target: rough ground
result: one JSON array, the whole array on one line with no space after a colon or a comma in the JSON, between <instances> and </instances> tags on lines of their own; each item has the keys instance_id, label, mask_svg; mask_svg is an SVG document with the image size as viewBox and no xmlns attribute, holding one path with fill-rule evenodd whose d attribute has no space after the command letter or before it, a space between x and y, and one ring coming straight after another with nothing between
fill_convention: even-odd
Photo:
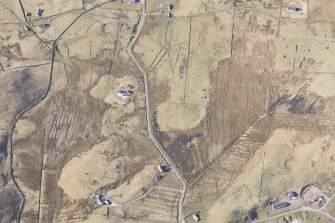
<instances>
[{"instance_id":1,"label":"rough ground","mask_svg":"<svg viewBox=\"0 0 335 223\"><path fill-rule=\"evenodd\" d=\"M334 178L333 159L335 152L332 141L334 128L334 94L333 90L334 70L330 55L334 54L332 44L334 35L326 13L316 16L315 10L323 11L323 7L312 1L301 6L308 9L310 14L299 17L287 15L284 1L238 1L234 7L231 1L204 1L198 4L194 1L180 1L172 19L164 24L161 18L153 15L149 17L134 49L148 71L155 131L157 137L189 183L185 209L185 215L200 210L203 214L205 222L248 221L248 212L255 207L260 217L265 217L269 214L266 209L268 201L295 186L300 187L311 182L316 183L326 190L333 190L335 183ZM335 4L329 2L328 6L334 8Z\"/></svg>"},{"instance_id":2,"label":"rough ground","mask_svg":"<svg viewBox=\"0 0 335 223\"><path fill-rule=\"evenodd\" d=\"M332 0L237 0L180 0L166 1L148 0L133 4L119 1L86 0L28 1L0 0L0 160L0 222L172 222L185 216L187 222L192 222L192 213L200 210L203 222L248 222L273 215L268 204L290 189L314 183L329 194L335 191L335 87L334 46L335 36L333 16L335 4ZM158 174L157 165L169 163L159 152L159 147L151 141L148 125L152 126L154 135L177 169L173 169L158 183L152 179ZM114 204L90 211L87 198L97 190ZM292 222L332 222L324 216L309 212L291 214ZM293 4L298 5L303 9L303 14L289 14L286 7ZM117 96L117 91L130 89L135 93L125 99ZM167 19L167 5L171 1L174 5L171 18ZM34 16L38 7L44 8L43 19ZM267 222L284 222L288 215ZM325 210L334 216L332 202ZM186 199L182 201L185 188L181 179L187 183ZM38 26L45 23L51 26L43 30ZM24 25L28 25L34 31L25 31ZM24 16L24 12L32 12L31 17ZM148 89L144 87L148 73Z\"/></svg>"}]
</instances>

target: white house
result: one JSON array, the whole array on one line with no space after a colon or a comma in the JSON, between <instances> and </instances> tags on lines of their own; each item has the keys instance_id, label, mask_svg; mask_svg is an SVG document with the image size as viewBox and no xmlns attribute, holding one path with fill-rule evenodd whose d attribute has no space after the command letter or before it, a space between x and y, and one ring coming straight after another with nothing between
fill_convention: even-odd
<instances>
[{"instance_id":1,"label":"white house","mask_svg":"<svg viewBox=\"0 0 335 223\"><path fill-rule=\"evenodd\" d=\"M165 170L164 166L163 166L159 164L158 166L157 166L160 173L165 172Z\"/></svg>"}]
</instances>

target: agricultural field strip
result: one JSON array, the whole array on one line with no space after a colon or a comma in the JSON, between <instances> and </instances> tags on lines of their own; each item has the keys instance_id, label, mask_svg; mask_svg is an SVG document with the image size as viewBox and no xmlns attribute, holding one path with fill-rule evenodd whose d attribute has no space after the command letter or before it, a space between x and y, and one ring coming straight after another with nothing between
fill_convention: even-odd
<instances>
[{"instance_id":1,"label":"agricultural field strip","mask_svg":"<svg viewBox=\"0 0 335 223\"><path fill-rule=\"evenodd\" d=\"M207 172L207 171L211 165L215 163L219 158L223 156L224 152L227 149L235 144L240 138L244 136L244 134L248 132L251 129L259 122L264 118L268 116L268 113L263 113L244 131L230 142L226 147L222 149L222 152L215 157L212 162L205 167L202 171L200 175L192 182L193 185L197 183Z\"/></svg>"},{"instance_id":2,"label":"agricultural field strip","mask_svg":"<svg viewBox=\"0 0 335 223\"><path fill-rule=\"evenodd\" d=\"M153 186L155 187L152 187L144 194L138 197L121 204L113 204L109 206L114 207L125 206L135 203L137 201L138 201L146 197L153 191L156 189L162 189L180 193L182 192L181 190L167 187L157 186Z\"/></svg>"},{"instance_id":3,"label":"agricultural field strip","mask_svg":"<svg viewBox=\"0 0 335 223\"><path fill-rule=\"evenodd\" d=\"M3 69L3 72L9 71L17 69L28 68L41 66L45 65L49 65L52 63L50 62L45 62L47 63L36 64L28 65L24 66L14 67L7 69ZM0 66L2 67L1 63Z\"/></svg>"}]
</instances>

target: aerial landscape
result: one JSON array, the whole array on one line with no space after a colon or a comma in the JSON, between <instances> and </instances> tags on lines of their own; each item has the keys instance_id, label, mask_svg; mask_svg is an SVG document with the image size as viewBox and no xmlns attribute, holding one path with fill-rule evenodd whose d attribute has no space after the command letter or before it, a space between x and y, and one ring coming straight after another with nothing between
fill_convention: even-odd
<instances>
[{"instance_id":1,"label":"aerial landscape","mask_svg":"<svg viewBox=\"0 0 335 223\"><path fill-rule=\"evenodd\" d=\"M190 223L194 222L213 223L335 223L335 0L64 0L0 0L0 223Z\"/></svg>"}]
</instances>

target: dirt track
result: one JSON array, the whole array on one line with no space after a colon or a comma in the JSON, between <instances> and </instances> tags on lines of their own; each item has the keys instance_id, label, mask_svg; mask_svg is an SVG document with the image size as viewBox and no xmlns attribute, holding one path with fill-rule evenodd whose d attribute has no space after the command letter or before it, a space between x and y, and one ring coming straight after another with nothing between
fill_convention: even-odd
<instances>
[{"instance_id":1,"label":"dirt track","mask_svg":"<svg viewBox=\"0 0 335 223\"><path fill-rule=\"evenodd\" d=\"M186 193L186 182L185 180L179 172L170 158L158 141L155 137L155 136L152 129L152 123L151 119L152 115L150 107L150 98L148 82L148 76L146 72L141 66L138 61L133 54L132 49L139 35L140 34L144 24L146 15L145 10L145 0L143 0L143 5L144 3L142 14L142 20L141 20L136 34L128 46L127 51L130 56L136 65L142 73L144 78L145 97L146 101L146 118L148 133L151 140L152 140L156 147L177 176L180 181L182 185L182 188L180 197L178 203L178 222L182 223L183 221L184 223L183 206Z\"/></svg>"}]
</instances>

